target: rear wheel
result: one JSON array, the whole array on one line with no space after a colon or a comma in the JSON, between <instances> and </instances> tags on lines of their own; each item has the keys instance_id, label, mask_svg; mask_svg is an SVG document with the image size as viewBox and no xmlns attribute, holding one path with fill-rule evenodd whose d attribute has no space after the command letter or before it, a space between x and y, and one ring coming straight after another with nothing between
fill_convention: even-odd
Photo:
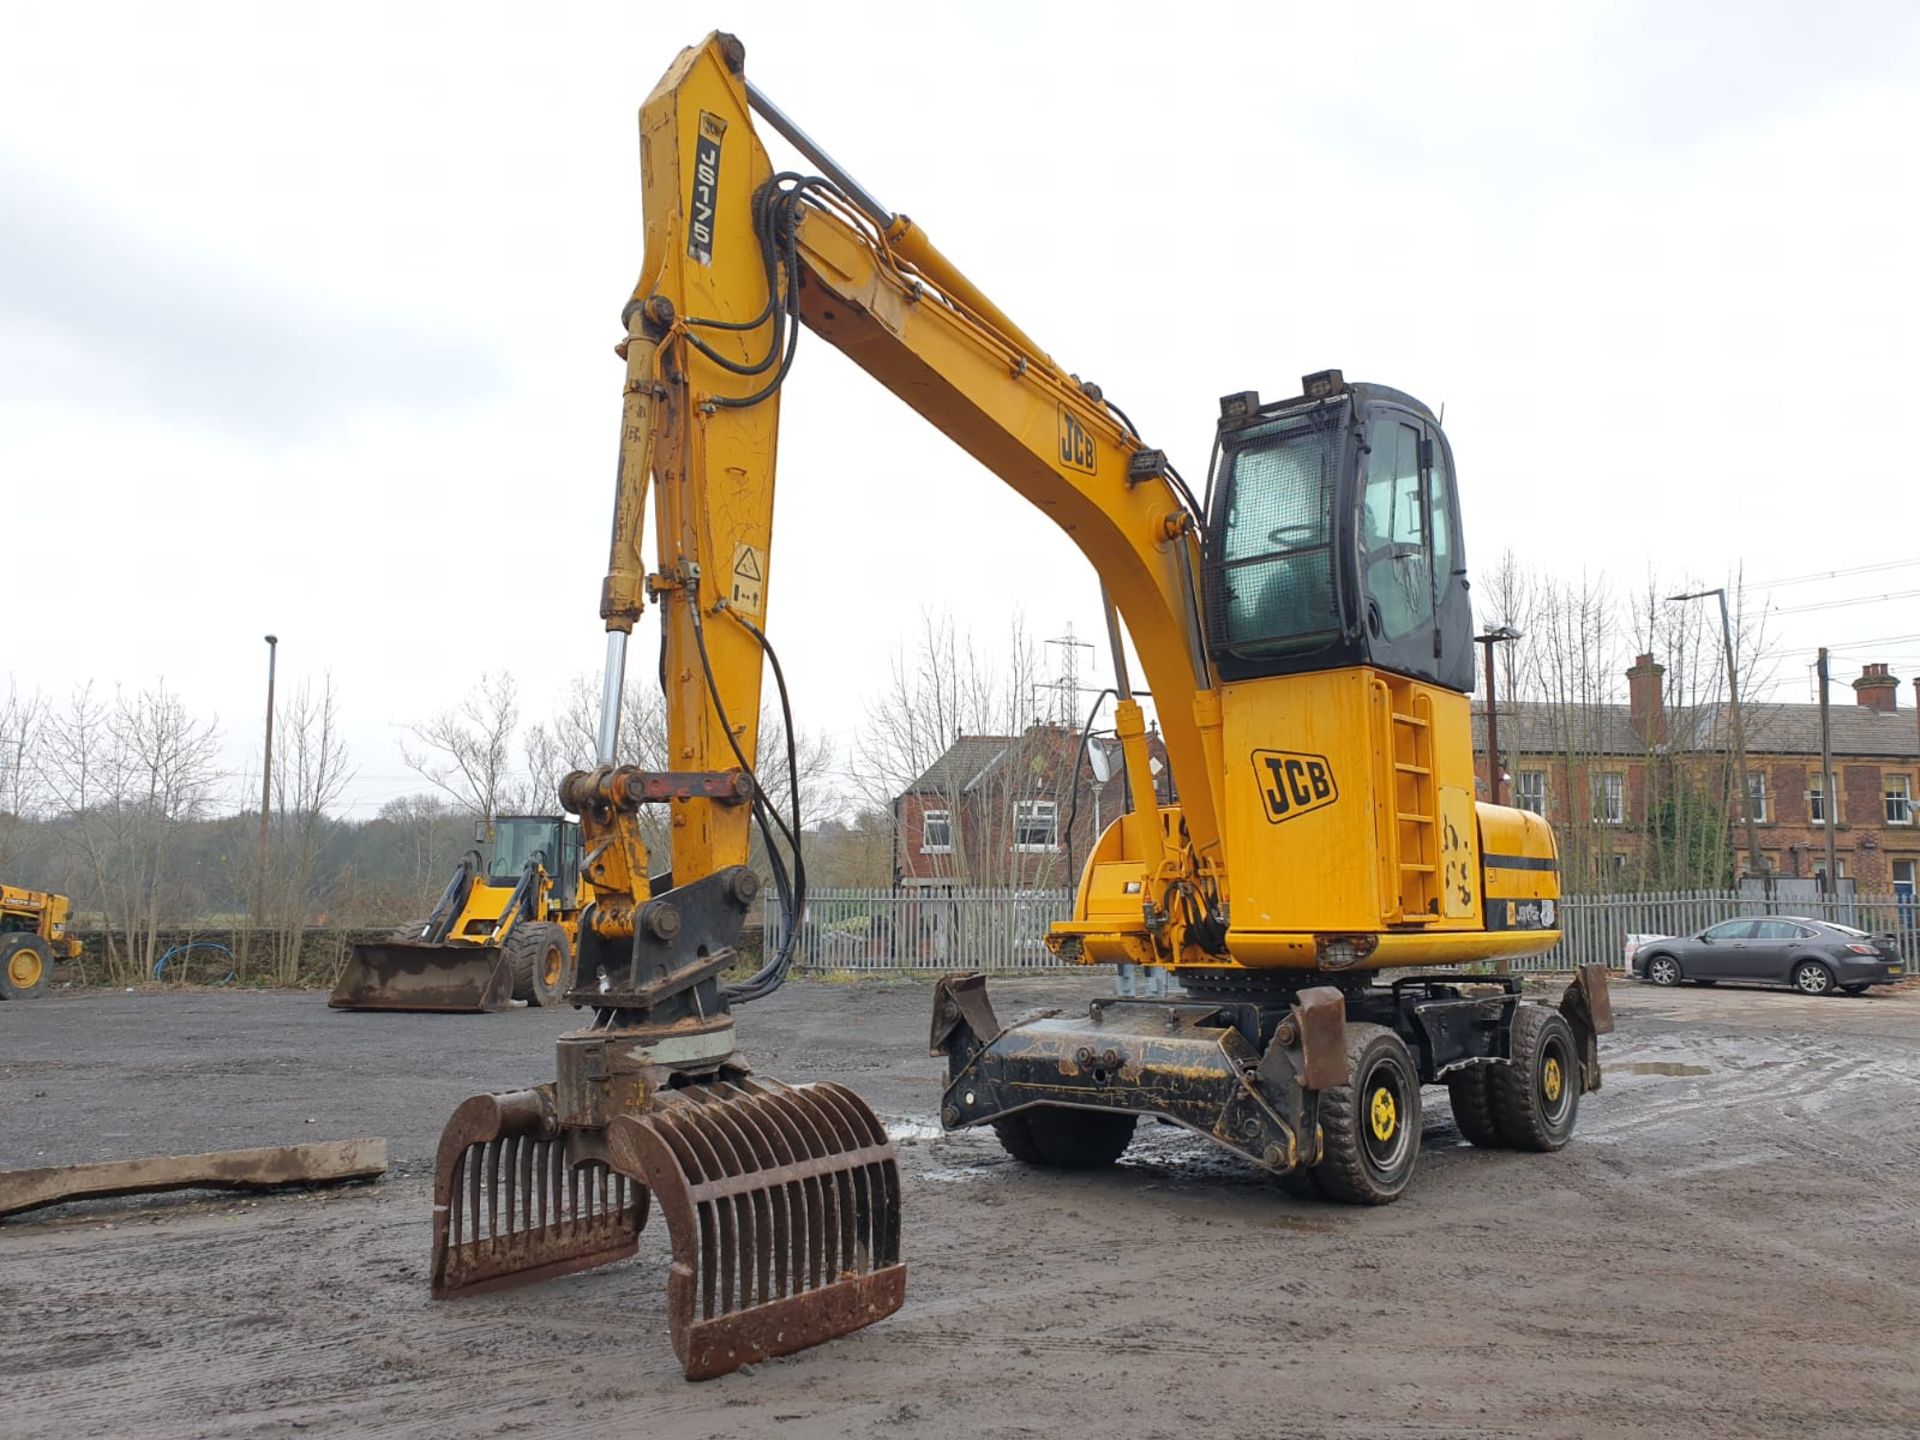
<instances>
[{"instance_id":1,"label":"rear wheel","mask_svg":"<svg viewBox=\"0 0 1920 1440\"><path fill-rule=\"evenodd\" d=\"M1130 1113L1080 1110L1061 1106L1037 1106L992 1122L992 1128L1007 1153L1026 1164L1063 1169L1095 1169L1113 1164L1128 1147L1135 1131L1137 1117Z\"/></svg>"},{"instance_id":2,"label":"rear wheel","mask_svg":"<svg viewBox=\"0 0 1920 1440\"><path fill-rule=\"evenodd\" d=\"M1504 1144L1495 1115L1492 1091L1493 1070L1482 1065L1451 1074L1446 1082L1457 1129L1463 1137L1476 1147L1497 1148Z\"/></svg>"},{"instance_id":3,"label":"rear wheel","mask_svg":"<svg viewBox=\"0 0 1920 1440\"><path fill-rule=\"evenodd\" d=\"M1680 967L1672 957L1665 955L1657 955L1648 960L1645 972L1647 979L1656 986L1670 987L1678 985L1682 978Z\"/></svg>"},{"instance_id":4,"label":"rear wheel","mask_svg":"<svg viewBox=\"0 0 1920 1440\"><path fill-rule=\"evenodd\" d=\"M1833 973L1821 962L1810 960L1803 960L1793 968L1791 979L1793 986L1802 993L1812 996L1822 996L1830 993L1836 988Z\"/></svg>"},{"instance_id":5,"label":"rear wheel","mask_svg":"<svg viewBox=\"0 0 1920 1440\"><path fill-rule=\"evenodd\" d=\"M0 997L16 1000L34 998L46 990L50 982L52 963L51 947L37 935L23 932L0 936Z\"/></svg>"},{"instance_id":6,"label":"rear wheel","mask_svg":"<svg viewBox=\"0 0 1920 1440\"><path fill-rule=\"evenodd\" d=\"M1418 1072L1406 1044L1390 1030L1372 1023L1347 1025L1348 1083L1320 1093L1319 1118L1325 1141L1325 1156L1313 1175L1326 1197L1351 1204L1386 1204L1397 1198L1411 1181L1417 1164L1421 1135L1421 1098Z\"/></svg>"},{"instance_id":7,"label":"rear wheel","mask_svg":"<svg viewBox=\"0 0 1920 1440\"><path fill-rule=\"evenodd\" d=\"M1581 1082L1580 1067L1572 1028L1560 1012L1537 1004L1521 1004L1515 1008L1511 1037L1511 1058L1508 1065L1496 1072L1492 1085L1494 1114L1503 1141L1512 1148L1542 1152L1557 1151L1567 1143L1575 1126Z\"/></svg>"},{"instance_id":8,"label":"rear wheel","mask_svg":"<svg viewBox=\"0 0 1920 1440\"><path fill-rule=\"evenodd\" d=\"M573 978L573 957L566 933L557 923L524 921L515 926L504 948L513 979L513 998L539 1006L561 1004Z\"/></svg>"}]
</instances>

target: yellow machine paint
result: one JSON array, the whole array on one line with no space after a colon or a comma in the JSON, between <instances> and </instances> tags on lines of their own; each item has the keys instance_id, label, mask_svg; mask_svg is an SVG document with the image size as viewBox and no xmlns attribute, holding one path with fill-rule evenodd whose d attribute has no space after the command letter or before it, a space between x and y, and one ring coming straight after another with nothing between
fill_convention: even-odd
<instances>
[{"instance_id":1,"label":"yellow machine paint","mask_svg":"<svg viewBox=\"0 0 1920 1440\"><path fill-rule=\"evenodd\" d=\"M559 816L510 816L479 827L492 853L484 857L477 851L462 859L430 916L389 939L353 945L328 1001L334 1009L474 1012L506 1009L515 1004L558 1004L571 984L585 884L581 878L577 826Z\"/></svg>"},{"instance_id":2,"label":"yellow machine paint","mask_svg":"<svg viewBox=\"0 0 1920 1440\"><path fill-rule=\"evenodd\" d=\"M83 951L82 941L67 933L72 903L63 895L0 884L0 999L26 999L41 995L49 985L54 961L76 959Z\"/></svg>"}]
</instances>

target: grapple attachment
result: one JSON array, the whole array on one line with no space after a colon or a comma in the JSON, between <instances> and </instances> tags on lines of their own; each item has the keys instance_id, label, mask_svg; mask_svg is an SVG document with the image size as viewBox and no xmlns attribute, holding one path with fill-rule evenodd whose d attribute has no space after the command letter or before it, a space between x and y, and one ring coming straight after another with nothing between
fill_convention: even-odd
<instances>
[{"instance_id":1,"label":"grapple attachment","mask_svg":"<svg viewBox=\"0 0 1920 1440\"><path fill-rule=\"evenodd\" d=\"M672 1342L688 1379L709 1378L850 1333L899 1309L905 1295L905 1266L899 1262L899 1177L894 1151L874 1113L853 1093L833 1083L796 1086L738 1077L657 1092L601 1129L560 1124L552 1087L472 1097L455 1110L437 1153L431 1276L436 1299L502 1288L584 1270L635 1254L652 1192L666 1221L671 1249L667 1311Z\"/></svg>"},{"instance_id":2,"label":"grapple attachment","mask_svg":"<svg viewBox=\"0 0 1920 1440\"><path fill-rule=\"evenodd\" d=\"M389 941L354 945L327 1004L334 1009L465 1012L503 1011L513 1006L513 977L502 947L494 945Z\"/></svg>"},{"instance_id":3,"label":"grapple attachment","mask_svg":"<svg viewBox=\"0 0 1920 1440\"><path fill-rule=\"evenodd\" d=\"M434 1298L503 1288L586 1269L634 1255L646 1216L646 1190L590 1150L587 1135L563 1131L557 1122L551 1087L470 1098L458 1107L442 1135L436 1158L431 1274Z\"/></svg>"},{"instance_id":4,"label":"grapple attachment","mask_svg":"<svg viewBox=\"0 0 1920 1440\"><path fill-rule=\"evenodd\" d=\"M657 1198L667 1222L672 1251L668 1303L673 1346L690 1380L714 1377L770 1356L787 1354L862 1328L898 1310L905 1297L905 1266L899 1262L899 1178L895 1153L874 1113L855 1094L833 1083L796 1086L746 1080L672 1091L656 1110L617 1118L609 1133L617 1166L641 1176Z\"/></svg>"}]
</instances>

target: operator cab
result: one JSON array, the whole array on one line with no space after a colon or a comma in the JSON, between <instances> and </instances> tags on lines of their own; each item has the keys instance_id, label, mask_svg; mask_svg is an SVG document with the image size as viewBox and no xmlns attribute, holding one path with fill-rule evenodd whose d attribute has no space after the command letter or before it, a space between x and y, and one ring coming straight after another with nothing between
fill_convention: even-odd
<instances>
[{"instance_id":1,"label":"operator cab","mask_svg":"<svg viewBox=\"0 0 1920 1440\"><path fill-rule=\"evenodd\" d=\"M1222 398L1217 461L1210 487L1206 541L1209 648L1221 678L1232 680L1370 665L1469 694L1473 687L1472 627L1451 451L1437 418L1415 398L1384 386L1346 383L1338 370L1305 377L1301 397L1263 405L1254 391Z\"/></svg>"},{"instance_id":2,"label":"operator cab","mask_svg":"<svg viewBox=\"0 0 1920 1440\"><path fill-rule=\"evenodd\" d=\"M537 858L555 882L558 894L570 894L577 883L580 852L579 828L575 821L549 816L497 816L491 827L492 850L487 869L488 883L495 886L516 884L529 860Z\"/></svg>"}]
</instances>

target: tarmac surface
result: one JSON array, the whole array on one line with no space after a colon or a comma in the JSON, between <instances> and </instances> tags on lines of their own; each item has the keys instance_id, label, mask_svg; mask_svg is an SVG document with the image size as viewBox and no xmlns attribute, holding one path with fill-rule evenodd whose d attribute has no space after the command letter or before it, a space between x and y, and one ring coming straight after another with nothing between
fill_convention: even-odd
<instances>
[{"instance_id":1,"label":"tarmac surface","mask_svg":"<svg viewBox=\"0 0 1920 1440\"><path fill-rule=\"evenodd\" d=\"M7 1437L605 1434L650 1436L1420 1436L1916 1436L1920 1427L1920 989L1823 1000L1767 990L1615 987L1620 1031L1602 1042L1606 1085L1584 1099L1574 1143L1552 1156L1473 1150L1457 1136L1443 1090L1427 1090L1421 1172L1400 1203L1369 1211L1302 1201L1182 1130L1148 1125L1118 1168L1092 1175L1034 1172L1004 1156L990 1132L940 1136L935 1121L940 1063L926 1055L930 985L794 983L740 1014L741 1045L763 1075L844 1081L877 1109L899 1138L910 1290L902 1312L852 1337L702 1385L682 1380L664 1331L665 1236L656 1216L632 1261L505 1293L437 1303L426 1295L431 1154L446 1116L465 1095L551 1079L553 1039L580 1019L567 1009L469 1017L335 1014L309 993L74 993L0 1007L0 1169L372 1135L389 1137L395 1169L373 1186L247 1198L201 1194L67 1206L0 1222L0 1433ZM1104 974L991 985L1001 1015L1107 992Z\"/></svg>"}]
</instances>

